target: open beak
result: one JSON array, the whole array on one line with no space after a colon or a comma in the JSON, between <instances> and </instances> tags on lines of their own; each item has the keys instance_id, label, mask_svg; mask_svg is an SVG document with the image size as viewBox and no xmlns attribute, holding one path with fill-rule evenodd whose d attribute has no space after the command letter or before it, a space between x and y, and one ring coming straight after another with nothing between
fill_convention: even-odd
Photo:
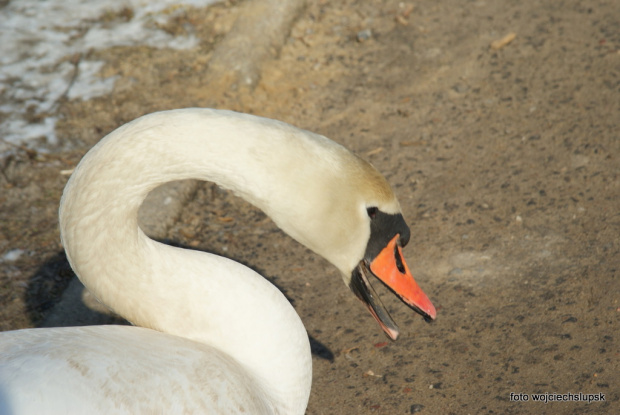
<instances>
[{"instance_id":1,"label":"open beak","mask_svg":"<svg viewBox=\"0 0 620 415\"><path fill-rule=\"evenodd\" d=\"M435 308L427 296L420 288L414 279L402 255L402 249L399 244L399 235L396 235L387 245L372 261L362 260L353 272L350 288L366 306L389 338L395 341L399 334L398 328L392 319L387 310L370 284L368 276L372 275L376 277L395 293L402 301L424 317L427 321L434 320L436 316Z\"/></svg>"}]
</instances>

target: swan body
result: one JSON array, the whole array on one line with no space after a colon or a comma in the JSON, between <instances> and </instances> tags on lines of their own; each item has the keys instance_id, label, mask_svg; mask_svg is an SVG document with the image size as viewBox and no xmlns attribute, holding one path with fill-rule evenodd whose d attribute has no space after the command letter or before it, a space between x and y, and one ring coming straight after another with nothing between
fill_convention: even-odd
<instances>
[{"instance_id":1,"label":"swan body","mask_svg":"<svg viewBox=\"0 0 620 415\"><path fill-rule=\"evenodd\" d=\"M398 331L367 281L370 274L378 277L415 310L432 319L436 310L414 281L401 255L409 236L398 203L385 179L370 165L327 138L273 120L227 111L204 109L182 109L151 114L124 125L104 138L86 154L72 175L64 191L59 211L61 236L69 262L81 281L100 301L138 327L110 326L19 330L0 334L0 414L61 413L117 413L304 414L311 387L311 358L308 338L300 318L279 290L254 271L231 260L211 254L168 246L149 239L137 225L137 211L148 192L167 181L194 178L216 182L263 210L289 235L330 261L342 272L345 282L366 305L389 337L396 338Z\"/></svg>"}]
</instances>

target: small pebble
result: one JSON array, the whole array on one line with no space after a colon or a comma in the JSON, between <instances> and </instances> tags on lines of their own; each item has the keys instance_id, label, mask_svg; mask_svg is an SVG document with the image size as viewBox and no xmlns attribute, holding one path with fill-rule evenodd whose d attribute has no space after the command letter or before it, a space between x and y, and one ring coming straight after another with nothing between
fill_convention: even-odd
<instances>
[{"instance_id":1,"label":"small pebble","mask_svg":"<svg viewBox=\"0 0 620 415\"><path fill-rule=\"evenodd\" d=\"M363 42L371 38L372 36L372 31L369 29L365 29L358 32L356 37L358 42Z\"/></svg>"},{"instance_id":2,"label":"small pebble","mask_svg":"<svg viewBox=\"0 0 620 415\"><path fill-rule=\"evenodd\" d=\"M24 250L20 249L12 249L4 254L2 257L2 261L5 262L13 262L18 260L24 252Z\"/></svg>"},{"instance_id":3,"label":"small pebble","mask_svg":"<svg viewBox=\"0 0 620 415\"><path fill-rule=\"evenodd\" d=\"M457 84L452 87L452 88L455 92L460 93L464 93L468 91L469 89L470 88L466 85L461 84Z\"/></svg>"},{"instance_id":4,"label":"small pebble","mask_svg":"<svg viewBox=\"0 0 620 415\"><path fill-rule=\"evenodd\" d=\"M410 409L410 413L412 414L420 412L424 409L424 405L420 404L413 404L415 405L411 405Z\"/></svg>"}]
</instances>

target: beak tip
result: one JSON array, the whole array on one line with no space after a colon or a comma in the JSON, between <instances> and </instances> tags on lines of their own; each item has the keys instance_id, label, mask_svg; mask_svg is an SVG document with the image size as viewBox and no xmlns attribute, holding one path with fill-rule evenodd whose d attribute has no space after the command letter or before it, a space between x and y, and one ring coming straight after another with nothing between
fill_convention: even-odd
<instances>
[{"instance_id":1,"label":"beak tip","mask_svg":"<svg viewBox=\"0 0 620 415\"><path fill-rule=\"evenodd\" d=\"M435 320L436 318L436 310L434 306L432 304L431 306L427 312L429 322Z\"/></svg>"},{"instance_id":2,"label":"beak tip","mask_svg":"<svg viewBox=\"0 0 620 415\"><path fill-rule=\"evenodd\" d=\"M402 300L412 308L425 319L426 322L430 322L436 319L436 309L429 299L424 294L424 298L422 300L416 301L411 302L401 297Z\"/></svg>"},{"instance_id":3,"label":"beak tip","mask_svg":"<svg viewBox=\"0 0 620 415\"><path fill-rule=\"evenodd\" d=\"M386 333L389 338L393 341L396 341L398 338L400 334L398 330L390 329L385 331L387 332Z\"/></svg>"},{"instance_id":4,"label":"beak tip","mask_svg":"<svg viewBox=\"0 0 620 415\"><path fill-rule=\"evenodd\" d=\"M428 323L429 323L433 322L436 318L436 313L434 309L433 310L429 310L424 317L424 320Z\"/></svg>"}]
</instances>

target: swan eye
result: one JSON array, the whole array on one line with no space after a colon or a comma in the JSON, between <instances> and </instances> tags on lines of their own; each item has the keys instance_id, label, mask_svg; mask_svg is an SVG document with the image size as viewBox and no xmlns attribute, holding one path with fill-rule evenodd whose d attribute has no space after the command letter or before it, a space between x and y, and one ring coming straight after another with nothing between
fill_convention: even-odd
<instances>
[{"instance_id":1,"label":"swan eye","mask_svg":"<svg viewBox=\"0 0 620 415\"><path fill-rule=\"evenodd\" d=\"M367 207L367 212L368 216L372 219L374 219L377 213L378 209L377 207L369 207L368 209Z\"/></svg>"}]
</instances>

